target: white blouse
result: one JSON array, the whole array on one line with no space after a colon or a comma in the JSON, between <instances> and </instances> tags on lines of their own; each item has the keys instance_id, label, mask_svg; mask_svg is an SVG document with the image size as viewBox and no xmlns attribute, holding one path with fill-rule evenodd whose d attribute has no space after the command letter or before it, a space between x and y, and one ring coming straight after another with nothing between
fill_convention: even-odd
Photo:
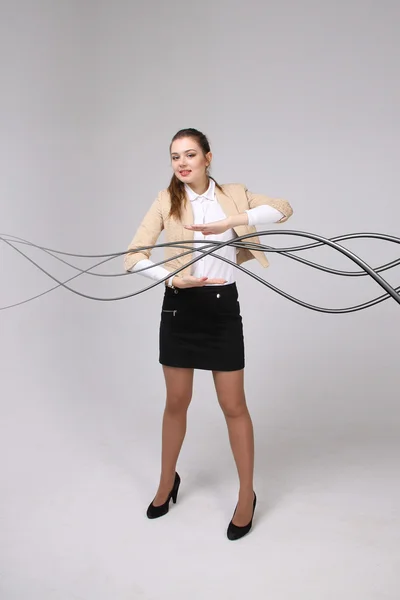
<instances>
[{"instance_id":1,"label":"white blouse","mask_svg":"<svg viewBox=\"0 0 400 600\"><path fill-rule=\"evenodd\" d=\"M215 183L211 178L209 186L204 194L198 195L185 183L185 189L191 203L194 217L193 224L203 224L223 220L226 216L215 195ZM209 254L191 265L191 275L198 278L203 277L223 279L229 284L235 282L235 267ZM281 212L267 204L255 208L246 210L249 225L263 225L279 221L284 216ZM137 263L130 271L135 272L146 267L152 267L139 273L153 280L160 280L166 278L170 272L162 266L155 266L151 260L143 259ZM208 240L220 242L225 242L238 237L232 228L222 234L206 236L200 232L194 231L194 240L204 240L206 245ZM227 245L213 253L228 259L236 264L237 248ZM194 249L203 245L197 242L194 246L193 258L203 254Z\"/></svg>"}]
</instances>

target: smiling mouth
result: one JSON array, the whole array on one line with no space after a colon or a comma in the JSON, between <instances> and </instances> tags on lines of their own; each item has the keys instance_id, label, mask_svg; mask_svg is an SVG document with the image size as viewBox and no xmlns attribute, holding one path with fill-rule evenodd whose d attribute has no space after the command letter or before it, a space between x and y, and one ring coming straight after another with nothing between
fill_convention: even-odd
<instances>
[{"instance_id":1,"label":"smiling mouth","mask_svg":"<svg viewBox=\"0 0 400 600\"><path fill-rule=\"evenodd\" d=\"M189 170L182 170L181 172L180 170L180 175L182 176L186 176L190 174L192 172Z\"/></svg>"}]
</instances>

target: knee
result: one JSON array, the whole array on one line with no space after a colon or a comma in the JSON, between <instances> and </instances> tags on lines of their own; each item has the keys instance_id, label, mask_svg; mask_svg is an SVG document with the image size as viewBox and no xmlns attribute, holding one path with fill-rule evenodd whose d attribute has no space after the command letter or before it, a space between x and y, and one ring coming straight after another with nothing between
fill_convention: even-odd
<instances>
[{"instance_id":1,"label":"knee","mask_svg":"<svg viewBox=\"0 0 400 600\"><path fill-rule=\"evenodd\" d=\"M174 394L167 395L166 403L166 407L165 409L168 414L173 415L177 415L186 413L190 403L191 399L191 394L185 393L176 393Z\"/></svg>"},{"instance_id":2,"label":"knee","mask_svg":"<svg viewBox=\"0 0 400 600\"><path fill-rule=\"evenodd\" d=\"M227 401L220 401L220 405L225 417L230 419L231 418L237 418L247 414L248 411L246 403L244 400L238 400L237 402Z\"/></svg>"}]
</instances>

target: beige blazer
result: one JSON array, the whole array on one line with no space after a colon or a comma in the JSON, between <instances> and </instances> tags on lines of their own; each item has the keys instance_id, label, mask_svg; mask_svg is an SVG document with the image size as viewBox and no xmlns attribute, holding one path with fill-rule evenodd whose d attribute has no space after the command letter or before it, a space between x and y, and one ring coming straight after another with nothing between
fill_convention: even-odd
<instances>
[{"instance_id":1,"label":"beige blazer","mask_svg":"<svg viewBox=\"0 0 400 600\"><path fill-rule=\"evenodd\" d=\"M160 234L164 229L166 242L193 241L194 232L184 229L184 225L192 225L194 219L191 204L188 198L182 212L182 216L180 220L168 217L171 205L169 192L165 189L160 192L145 216L127 250L135 250L135 253L127 253L124 257L124 268L128 271L139 261L150 257L151 249L136 250L143 247L155 245ZM292 207L287 201L280 199L272 199L266 196L252 193L242 184L222 184L223 193L216 186L215 191L217 199L226 215L230 216L242 213L247 209L263 205L269 205L280 211L284 216L278 223L284 223L293 213ZM164 267L171 272L184 267L192 258L192 253L180 258L176 256L186 250L172 247L166 247ZM240 249L237 255L237 263L241 264L248 260L256 258L263 267L268 267L268 261L262 252L255 250ZM238 237L247 234L256 233L256 227L245 225L233 227ZM180 276L190 275L191 266L181 269ZM244 241L259 244L259 239L257 235Z\"/></svg>"}]
</instances>

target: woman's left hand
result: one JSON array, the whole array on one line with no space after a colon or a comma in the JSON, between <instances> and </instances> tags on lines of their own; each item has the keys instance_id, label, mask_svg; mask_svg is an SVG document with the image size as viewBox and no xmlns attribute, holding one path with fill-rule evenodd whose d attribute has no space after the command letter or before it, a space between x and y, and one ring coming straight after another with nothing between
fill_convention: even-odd
<instances>
[{"instance_id":1,"label":"woman's left hand","mask_svg":"<svg viewBox=\"0 0 400 600\"><path fill-rule=\"evenodd\" d=\"M221 234L225 232L231 228L228 219L225 219L205 224L187 225L184 226L186 230L199 231L204 235Z\"/></svg>"}]
</instances>

